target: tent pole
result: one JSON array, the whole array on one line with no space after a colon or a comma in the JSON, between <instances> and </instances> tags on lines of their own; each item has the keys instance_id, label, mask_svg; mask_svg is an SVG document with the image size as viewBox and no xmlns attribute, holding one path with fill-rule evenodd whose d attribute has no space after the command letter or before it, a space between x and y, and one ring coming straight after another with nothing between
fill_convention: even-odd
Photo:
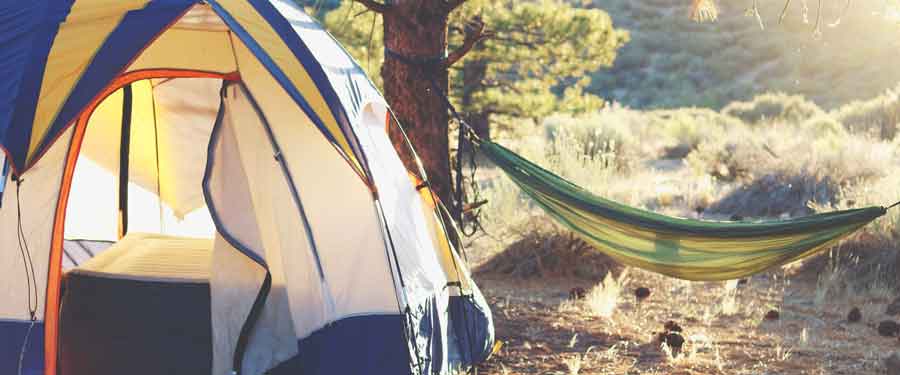
<instances>
[{"instance_id":1,"label":"tent pole","mask_svg":"<svg viewBox=\"0 0 900 375\"><path fill-rule=\"evenodd\" d=\"M120 145L118 195L119 227L119 238L124 237L128 230L128 191L130 151L130 142L132 115L132 87L129 83L128 85L123 86L123 98L121 136Z\"/></svg>"}]
</instances>

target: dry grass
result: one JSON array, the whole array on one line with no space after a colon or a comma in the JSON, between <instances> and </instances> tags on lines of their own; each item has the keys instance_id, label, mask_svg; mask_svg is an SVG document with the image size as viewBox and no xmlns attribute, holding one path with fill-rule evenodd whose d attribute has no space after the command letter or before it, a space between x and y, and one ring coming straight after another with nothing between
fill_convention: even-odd
<instances>
[{"instance_id":1,"label":"dry grass","mask_svg":"<svg viewBox=\"0 0 900 375\"><path fill-rule=\"evenodd\" d=\"M896 347L896 340L878 336L873 327L883 317L883 290L857 291L854 297L831 297L828 303L816 305L817 289L795 283L778 272L757 277L748 284L740 286L721 283L688 283L633 269L631 277L620 286L621 292L614 302L608 299L613 293L598 299L589 297L582 301L569 301L565 293L572 280L552 279L535 282L522 282L505 279L480 279L493 306L499 337L505 344L501 353L480 368L482 374L759 374L763 373L834 374L880 374L882 356ZM679 355L656 341L655 334L667 320L674 320L684 328L685 345ZM638 303L628 292L637 285L636 280L653 290L653 296ZM863 309L864 322L856 324L847 323L845 317L852 305ZM777 309L782 313L780 321L768 322L762 318L769 309ZM605 316L597 313L597 303L605 309L614 304L615 311Z\"/></svg>"},{"instance_id":2,"label":"dry grass","mask_svg":"<svg viewBox=\"0 0 900 375\"><path fill-rule=\"evenodd\" d=\"M626 279L627 272L624 272L616 278L611 272L606 275L603 281L592 288L585 297L585 304L597 317L610 319L616 311L622 291L622 287Z\"/></svg>"}]
</instances>

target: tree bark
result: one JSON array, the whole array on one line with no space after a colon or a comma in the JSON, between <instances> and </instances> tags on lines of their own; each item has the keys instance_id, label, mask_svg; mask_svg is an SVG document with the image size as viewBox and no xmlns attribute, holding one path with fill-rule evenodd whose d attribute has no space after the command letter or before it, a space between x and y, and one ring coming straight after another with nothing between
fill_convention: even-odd
<instances>
[{"instance_id":1,"label":"tree bark","mask_svg":"<svg viewBox=\"0 0 900 375\"><path fill-rule=\"evenodd\" d=\"M431 80L436 79L439 87L446 93L448 88L448 75L446 67L438 63L426 67L410 65L387 54L381 72L384 83L384 93L420 158L434 191L447 207L452 209L452 197L448 131L448 111L439 93L433 91ZM423 0L396 3L387 11L383 13L385 47L404 56L414 58L427 58L444 56L447 46L446 34L449 10L439 4L441 0ZM398 128L391 126L390 137L408 170L417 172L418 168L414 158Z\"/></svg>"}]
</instances>

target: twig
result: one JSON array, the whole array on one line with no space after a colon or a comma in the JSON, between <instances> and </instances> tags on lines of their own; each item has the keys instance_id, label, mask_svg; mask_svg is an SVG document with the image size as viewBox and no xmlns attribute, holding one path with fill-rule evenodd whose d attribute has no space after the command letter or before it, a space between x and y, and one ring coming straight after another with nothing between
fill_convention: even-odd
<instances>
[{"instance_id":1,"label":"twig","mask_svg":"<svg viewBox=\"0 0 900 375\"><path fill-rule=\"evenodd\" d=\"M378 17L373 15L370 30L369 39L367 43L367 51L366 55L367 59L367 63L366 69L371 72L371 58L373 51L372 43L374 39L374 34L376 22L376 17Z\"/></svg>"},{"instance_id":2,"label":"twig","mask_svg":"<svg viewBox=\"0 0 900 375\"><path fill-rule=\"evenodd\" d=\"M485 31L485 26L480 17L476 17L466 25L465 32L465 37L462 45L447 56L447 57L444 61L444 67L446 68L451 66L457 62L469 52L481 41L492 36L493 34Z\"/></svg>"},{"instance_id":3,"label":"twig","mask_svg":"<svg viewBox=\"0 0 900 375\"><path fill-rule=\"evenodd\" d=\"M390 6L386 4L377 2L373 0L353 0L360 3L370 10L377 13L383 13L389 10Z\"/></svg>"},{"instance_id":4,"label":"twig","mask_svg":"<svg viewBox=\"0 0 900 375\"><path fill-rule=\"evenodd\" d=\"M761 29L761 30L765 30L765 26L761 16L759 12L757 0L753 0L753 6L752 10L755 17Z\"/></svg>"},{"instance_id":5,"label":"twig","mask_svg":"<svg viewBox=\"0 0 900 375\"><path fill-rule=\"evenodd\" d=\"M779 17L779 21L778 22L779 24L783 23L784 20L786 16L788 8L791 2L791 0L786 0L782 11Z\"/></svg>"},{"instance_id":6,"label":"twig","mask_svg":"<svg viewBox=\"0 0 900 375\"><path fill-rule=\"evenodd\" d=\"M818 5L817 9L816 20L813 32L815 37L821 34L820 24L822 8L822 0L818 0Z\"/></svg>"}]
</instances>

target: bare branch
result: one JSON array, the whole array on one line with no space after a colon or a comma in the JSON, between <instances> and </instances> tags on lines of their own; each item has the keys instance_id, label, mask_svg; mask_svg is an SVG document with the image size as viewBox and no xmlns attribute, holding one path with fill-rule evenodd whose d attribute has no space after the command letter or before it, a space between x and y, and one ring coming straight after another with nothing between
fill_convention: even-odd
<instances>
[{"instance_id":1,"label":"bare branch","mask_svg":"<svg viewBox=\"0 0 900 375\"><path fill-rule=\"evenodd\" d=\"M765 26L761 16L759 12L758 4L757 0L753 0L752 8L752 12L754 16L758 22L759 25L761 30L765 30Z\"/></svg>"},{"instance_id":2,"label":"bare branch","mask_svg":"<svg viewBox=\"0 0 900 375\"><path fill-rule=\"evenodd\" d=\"M449 67L457 62L475 47L478 43L487 38L493 36L493 33L486 31L484 23L479 17L475 17L465 26L465 35L463 43L461 46L448 55L444 62L444 68Z\"/></svg>"},{"instance_id":3,"label":"bare branch","mask_svg":"<svg viewBox=\"0 0 900 375\"><path fill-rule=\"evenodd\" d=\"M819 0L818 3L817 11L816 15L816 19L813 32L814 36L817 37L821 35L821 30L820 25L822 6L822 0Z\"/></svg>"},{"instance_id":4,"label":"bare branch","mask_svg":"<svg viewBox=\"0 0 900 375\"><path fill-rule=\"evenodd\" d=\"M467 1L468 0L443 0L444 2L444 6L447 12L451 12Z\"/></svg>"},{"instance_id":5,"label":"bare branch","mask_svg":"<svg viewBox=\"0 0 900 375\"><path fill-rule=\"evenodd\" d=\"M787 13L788 8L791 2L791 0L786 0L784 6L780 15L778 23L781 24L784 20Z\"/></svg>"},{"instance_id":6,"label":"bare branch","mask_svg":"<svg viewBox=\"0 0 900 375\"><path fill-rule=\"evenodd\" d=\"M378 2L374 0L353 0L363 5L368 9L374 12L379 13L383 13L389 10L390 6L386 4Z\"/></svg>"}]
</instances>

